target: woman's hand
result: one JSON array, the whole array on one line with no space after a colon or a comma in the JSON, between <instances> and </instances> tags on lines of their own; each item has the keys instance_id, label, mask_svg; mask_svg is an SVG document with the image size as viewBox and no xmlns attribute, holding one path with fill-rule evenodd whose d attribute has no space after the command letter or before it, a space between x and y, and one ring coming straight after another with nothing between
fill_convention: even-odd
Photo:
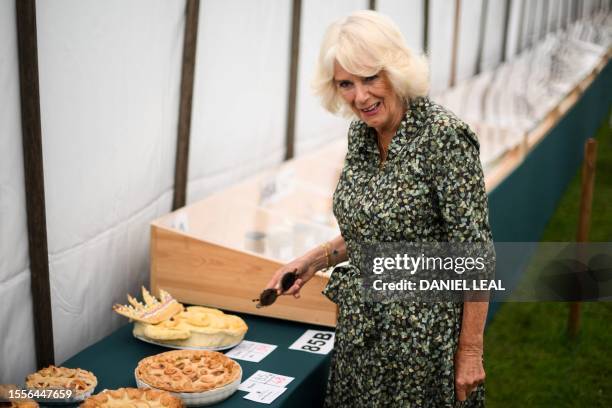
<instances>
[{"instance_id":1,"label":"woman's hand","mask_svg":"<svg viewBox=\"0 0 612 408\"><path fill-rule=\"evenodd\" d=\"M266 289L274 288L277 290L277 294L292 295L296 298L300 297L299 291L307 281L311 279L317 271L337 264L347 259L346 245L342 236L338 236L332 240L318 246L309 251L302 256L292 261L278 269L266 286ZM281 284L281 280L284 274L295 271L298 277L292 287L282 293Z\"/></svg>"},{"instance_id":2,"label":"woman's hand","mask_svg":"<svg viewBox=\"0 0 612 408\"><path fill-rule=\"evenodd\" d=\"M285 295L292 295L296 298L300 297L299 291L306 282L311 279L315 272L315 270L310 261L305 256L294 260L278 269L266 286L266 288L273 288L277 289L277 293ZM282 293L281 284L281 280L284 274L292 271L296 271L298 278L290 289Z\"/></svg>"},{"instance_id":3,"label":"woman's hand","mask_svg":"<svg viewBox=\"0 0 612 408\"><path fill-rule=\"evenodd\" d=\"M484 382L485 378L485 374L482 357L483 355L483 349L481 345L462 345L460 344L455 354L454 369L455 367L455 388L456 396L459 401L465 401L473 390L480 384Z\"/></svg>"}]
</instances>

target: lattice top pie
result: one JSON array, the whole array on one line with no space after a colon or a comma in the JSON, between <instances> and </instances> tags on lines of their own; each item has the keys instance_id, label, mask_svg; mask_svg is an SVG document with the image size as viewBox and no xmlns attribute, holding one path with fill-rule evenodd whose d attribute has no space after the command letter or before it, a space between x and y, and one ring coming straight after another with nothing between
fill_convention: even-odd
<instances>
[{"instance_id":1,"label":"lattice top pie","mask_svg":"<svg viewBox=\"0 0 612 408\"><path fill-rule=\"evenodd\" d=\"M106 390L85 400L81 407L90 408L127 408L131 407L138 408L182 408L183 404L180 398L174 396L167 392L158 390L129 388L121 388L116 390Z\"/></svg>"},{"instance_id":2,"label":"lattice top pie","mask_svg":"<svg viewBox=\"0 0 612 408\"><path fill-rule=\"evenodd\" d=\"M203 392L224 386L238 379L242 370L236 362L219 352L198 350L175 350L148 357L140 361L136 370L136 375L139 380L154 388L175 392Z\"/></svg>"},{"instance_id":3,"label":"lattice top pie","mask_svg":"<svg viewBox=\"0 0 612 408\"><path fill-rule=\"evenodd\" d=\"M97 384L97 379L93 373L79 368L74 368L59 367L51 365L51 366L44 368L33 374L28 375L26 379L26 385L28 388L61 389L73 389L75 392L75 396L81 395L93 390Z\"/></svg>"}]
</instances>

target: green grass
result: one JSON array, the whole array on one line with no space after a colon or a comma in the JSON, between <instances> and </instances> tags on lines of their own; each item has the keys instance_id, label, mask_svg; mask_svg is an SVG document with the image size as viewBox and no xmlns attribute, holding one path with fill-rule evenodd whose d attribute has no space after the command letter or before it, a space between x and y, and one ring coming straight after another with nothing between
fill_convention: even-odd
<instances>
[{"instance_id":1,"label":"green grass","mask_svg":"<svg viewBox=\"0 0 612 408\"><path fill-rule=\"evenodd\" d=\"M487 374L487 407L612 407L612 303L582 303L582 324L578 338L574 340L568 339L567 332L568 303L507 303L502 306L487 329L485 340L485 367ZM590 241L612 242L612 132L609 119L597 132L598 152L590 234ZM580 190L580 175L578 171L560 202L543 235L542 241L574 241L578 222Z\"/></svg>"}]
</instances>

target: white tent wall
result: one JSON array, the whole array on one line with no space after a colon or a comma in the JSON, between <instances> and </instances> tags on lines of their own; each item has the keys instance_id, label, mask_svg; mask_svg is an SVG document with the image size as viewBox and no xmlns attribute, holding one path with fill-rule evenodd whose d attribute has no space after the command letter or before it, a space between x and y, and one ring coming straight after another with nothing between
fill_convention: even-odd
<instances>
[{"instance_id":1,"label":"white tent wall","mask_svg":"<svg viewBox=\"0 0 612 408\"><path fill-rule=\"evenodd\" d=\"M545 0L535 0L533 6L532 12L533 16L532 30L530 40L531 47L536 44L544 37L543 33L545 22L543 15L545 7Z\"/></svg>"},{"instance_id":2,"label":"white tent wall","mask_svg":"<svg viewBox=\"0 0 612 408\"><path fill-rule=\"evenodd\" d=\"M423 18L424 12L423 7L424 3L423 0L377 0L377 11L390 16L399 27L406 40L407 45L414 51L420 54L423 54Z\"/></svg>"},{"instance_id":3,"label":"white tent wall","mask_svg":"<svg viewBox=\"0 0 612 408\"><path fill-rule=\"evenodd\" d=\"M581 12L581 16L590 16L593 12L596 6L599 1L597 0L583 0L581 5L582 7Z\"/></svg>"},{"instance_id":4,"label":"white tent wall","mask_svg":"<svg viewBox=\"0 0 612 408\"><path fill-rule=\"evenodd\" d=\"M51 293L56 361L60 363L86 346L106 335L126 320L110 312L114 302L125 301L126 292L134 293L148 278L149 221L169 211L173 182L185 6L185 1L144 0L132 1L61 0L37 2L38 45L41 112Z\"/></svg>"},{"instance_id":5,"label":"white tent wall","mask_svg":"<svg viewBox=\"0 0 612 408\"><path fill-rule=\"evenodd\" d=\"M527 48L531 45L531 38L533 30L534 12L534 7L538 0L524 0L524 8L522 16L521 25L521 36L520 49L523 50Z\"/></svg>"},{"instance_id":6,"label":"white tent wall","mask_svg":"<svg viewBox=\"0 0 612 408\"><path fill-rule=\"evenodd\" d=\"M13 383L22 380L24 376L35 368L34 335L28 254L27 222L26 217L20 108L18 57L15 12L15 5L13 1L0 1L0 85L2 101L0 103L0 298L3 304L0 313L0 383Z\"/></svg>"},{"instance_id":7,"label":"white tent wall","mask_svg":"<svg viewBox=\"0 0 612 408\"><path fill-rule=\"evenodd\" d=\"M554 1L549 0L546 6L544 12L545 10L546 16L542 18L544 22L543 32L544 30L545 35L550 32L554 31L556 20L556 16L555 11L556 5Z\"/></svg>"},{"instance_id":8,"label":"white tent wall","mask_svg":"<svg viewBox=\"0 0 612 408\"><path fill-rule=\"evenodd\" d=\"M451 61L453 38L453 33L455 10L455 2L446 0L430 0L429 31L428 29L430 70L431 84L431 93L435 94L449 87L451 69Z\"/></svg>"},{"instance_id":9,"label":"white tent wall","mask_svg":"<svg viewBox=\"0 0 612 408\"><path fill-rule=\"evenodd\" d=\"M549 0L547 4L545 2L544 11L547 14L541 18L544 20L544 27L541 29L544 33L544 38L548 33L556 31L555 30L557 12L556 9L560 4L556 4L556 2Z\"/></svg>"},{"instance_id":10,"label":"white tent wall","mask_svg":"<svg viewBox=\"0 0 612 408\"><path fill-rule=\"evenodd\" d=\"M549 8L548 29L547 27L548 32L554 32L558 30L560 26L561 20L561 15L563 3L564 0L557 0L559 1L554 1L550 3Z\"/></svg>"},{"instance_id":11,"label":"white tent wall","mask_svg":"<svg viewBox=\"0 0 612 408\"><path fill-rule=\"evenodd\" d=\"M498 66L502 58L503 38L503 31L505 15L505 4L504 0L488 0L487 12L484 36L482 63L482 71L491 70Z\"/></svg>"},{"instance_id":12,"label":"white tent wall","mask_svg":"<svg viewBox=\"0 0 612 408\"><path fill-rule=\"evenodd\" d=\"M514 0L511 4L508 28L506 52L506 60L510 60L521 51L519 42L520 38L520 33L522 26L521 14L524 2L528 0Z\"/></svg>"},{"instance_id":13,"label":"white tent wall","mask_svg":"<svg viewBox=\"0 0 612 408\"><path fill-rule=\"evenodd\" d=\"M316 148L331 140L345 137L348 126L349 120L329 113L322 108L318 98L314 96L311 86L319 53L319 48L327 27L332 22L349 14L353 11L368 8L367 0L338 0L333 2L324 0L305 0L302 4L302 11L298 78L296 110L296 126L295 137L296 155L303 154Z\"/></svg>"},{"instance_id":14,"label":"white tent wall","mask_svg":"<svg viewBox=\"0 0 612 408\"><path fill-rule=\"evenodd\" d=\"M569 26L572 20L571 18L572 16L572 4L573 0L565 0L565 4L564 5L565 9L564 21L565 27Z\"/></svg>"},{"instance_id":15,"label":"white tent wall","mask_svg":"<svg viewBox=\"0 0 612 408\"><path fill-rule=\"evenodd\" d=\"M543 0L533 0L533 4L529 14L529 18L531 19L531 29L529 33L529 43L531 48L535 43L536 45L541 37L542 14L543 12Z\"/></svg>"},{"instance_id":16,"label":"white tent wall","mask_svg":"<svg viewBox=\"0 0 612 408\"><path fill-rule=\"evenodd\" d=\"M467 79L473 76L476 70L476 63L478 51L479 33L477 25L480 21L482 13L482 0L474 0L470 1L461 1L459 29L459 37L457 55L457 82Z\"/></svg>"},{"instance_id":17,"label":"white tent wall","mask_svg":"<svg viewBox=\"0 0 612 408\"><path fill-rule=\"evenodd\" d=\"M190 148L188 202L197 201L213 191L243 178L258 170L280 163L285 155L285 136L288 87L291 10L291 1L263 0L255 1L233 0L206 0L200 4Z\"/></svg>"},{"instance_id":18,"label":"white tent wall","mask_svg":"<svg viewBox=\"0 0 612 408\"><path fill-rule=\"evenodd\" d=\"M516 43L514 48L515 55L520 54L525 47L526 41L526 28L528 19L527 14L529 7L529 0L517 0L517 3L520 3L520 8L521 9L517 10L518 17L516 33Z\"/></svg>"}]
</instances>

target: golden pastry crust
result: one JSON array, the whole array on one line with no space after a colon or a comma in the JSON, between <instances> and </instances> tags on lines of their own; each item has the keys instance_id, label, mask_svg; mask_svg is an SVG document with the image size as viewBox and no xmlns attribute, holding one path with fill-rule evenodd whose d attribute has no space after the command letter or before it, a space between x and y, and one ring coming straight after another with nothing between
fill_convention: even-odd
<instances>
[{"instance_id":1,"label":"golden pastry crust","mask_svg":"<svg viewBox=\"0 0 612 408\"><path fill-rule=\"evenodd\" d=\"M36 402L31 400L27 400L23 401L12 401L10 407L19 408L38 408L39 406L40 405Z\"/></svg>"},{"instance_id":2,"label":"golden pastry crust","mask_svg":"<svg viewBox=\"0 0 612 408\"><path fill-rule=\"evenodd\" d=\"M174 396L167 392L158 390L149 389L127 388L120 388L116 390L106 390L87 399L79 406L87 408L124 408L128 407L141 408L182 408L183 404L180 398Z\"/></svg>"},{"instance_id":3,"label":"golden pastry crust","mask_svg":"<svg viewBox=\"0 0 612 408\"><path fill-rule=\"evenodd\" d=\"M243 339L248 329L246 323L238 316L226 314L219 310L215 309L197 306L190 306L180 313L167 320L155 325L147 324L140 322L135 322L134 329L134 335L138 337L144 337L152 340L170 345L185 347L223 347L235 345Z\"/></svg>"},{"instance_id":4,"label":"golden pastry crust","mask_svg":"<svg viewBox=\"0 0 612 408\"><path fill-rule=\"evenodd\" d=\"M78 396L94 390L97 384L97 379L92 372L78 368L74 368L59 367L52 365L27 376L26 379L26 387L34 389L71 389L75 392L74 396Z\"/></svg>"},{"instance_id":5,"label":"golden pastry crust","mask_svg":"<svg viewBox=\"0 0 612 408\"><path fill-rule=\"evenodd\" d=\"M136 377L141 381L154 388L174 392L203 392L222 387L238 379L242 370L236 362L222 354L214 351L194 350L175 350L148 357L140 361L136 369Z\"/></svg>"},{"instance_id":6,"label":"golden pastry crust","mask_svg":"<svg viewBox=\"0 0 612 408\"><path fill-rule=\"evenodd\" d=\"M149 324L157 324L168 319L177 314L183 311L183 305L178 302L168 293L160 289L160 298L159 300L150 294L143 285L142 292L144 303L138 301L128 294L129 305L114 304L113 309L117 313L134 320Z\"/></svg>"},{"instance_id":7,"label":"golden pastry crust","mask_svg":"<svg viewBox=\"0 0 612 408\"><path fill-rule=\"evenodd\" d=\"M40 407L38 403L30 399L11 399L10 402L0 402L0 407L23 408L35 408ZM0 400L2 401L9 400L11 390L16 391L20 388L13 384L0 384Z\"/></svg>"},{"instance_id":8,"label":"golden pastry crust","mask_svg":"<svg viewBox=\"0 0 612 408\"><path fill-rule=\"evenodd\" d=\"M16 385L12 384L0 384L0 399L9 399L10 394L8 393L12 390L17 390L18 388Z\"/></svg>"},{"instance_id":9,"label":"golden pastry crust","mask_svg":"<svg viewBox=\"0 0 612 408\"><path fill-rule=\"evenodd\" d=\"M25 401L14 401L10 403L9 407L14 408L38 408L39 404L34 401L26 400L28 401L23 400Z\"/></svg>"}]
</instances>

